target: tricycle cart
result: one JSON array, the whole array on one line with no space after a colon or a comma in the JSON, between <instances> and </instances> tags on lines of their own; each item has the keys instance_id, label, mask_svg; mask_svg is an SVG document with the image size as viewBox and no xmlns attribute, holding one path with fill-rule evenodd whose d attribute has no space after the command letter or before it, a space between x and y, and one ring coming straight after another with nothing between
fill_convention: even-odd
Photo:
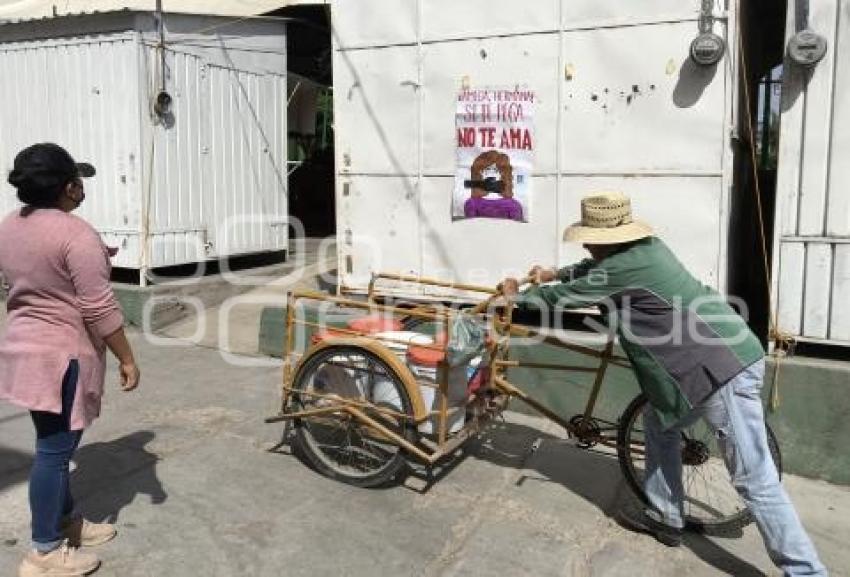
<instances>
[{"instance_id":1,"label":"tricycle cart","mask_svg":"<svg viewBox=\"0 0 850 577\"><path fill-rule=\"evenodd\" d=\"M265 422L291 421L296 441L307 460L323 475L360 487L375 487L398 479L411 459L429 467L453 453L517 398L560 425L584 449L600 444L615 451L629 488L644 502L645 449L641 419L648 406L645 396L638 394L615 423L594 417L594 411L607 369L612 365L629 367L628 360L615 354L612 339L600 349L570 342L513 324L512 308L495 289L392 274L374 275L366 302L304 290L288 296L281 411ZM698 423L682 433L683 481L686 493L686 522L691 529L709 533L726 531L750 522L749 514L730 481L714 437L706 425ZM591 374L594 381L583 413L565 419L508 380L508 370L520 366L542 370ZM487 297L475 307L460 309L414 299L402 303L387 300L379 288L383 281L467 291ZM516 336L529 338L594 359L592 366L524 363L511 359L511 345ZM486 328L487 336L481 356L458 363L449 362L456 339L452 332L460 314ZM314 322L298 317L299 307L309 301L334 310L362 311L366 314L341 327L329 327L321 318ZM294 345L298 326L313 332L311 343L299 352ZM782 468L774 434L768 428L768 439L778 470Z\"/></svg>"}]
</instances>

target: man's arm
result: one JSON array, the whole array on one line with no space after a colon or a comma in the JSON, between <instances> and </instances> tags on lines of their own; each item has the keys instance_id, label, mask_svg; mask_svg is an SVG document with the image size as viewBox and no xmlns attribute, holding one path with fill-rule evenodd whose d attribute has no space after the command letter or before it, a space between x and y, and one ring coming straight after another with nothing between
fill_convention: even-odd
<instances>
[{"instance_id":1,"label":"man's arm","mask_svg":"<svg viewBox=\"0 0 850 577\"><path fill-rule=\"evenodd\" d=\"M594 265L594 260L590 258L586 258L581 261L557 270L555 274L555 277L558 281L566 283L587 275Z\"/></svg>"},{"instance_id":2,"label":"man's arm","mask_svg":"<svg viewBox=\"0 0 850 577\"><path fill-rule=\"evenodd\" d=\"M534 278L536 283L547 283L555 281L566 282L585 275L594 263L593 259L588 258L560 269L554 268L545 268L539 265L533 266L527 273L529 277Z\"/></svg>"},{"instance_id":3,"label":"man's arm","mask_svg":"<svg viewBox=\"0 0 850 577\"><path fill-rule=\"evenodd\" d=\"M515 302L522 307L540 308L545 306L550 308L555 307L568 309L589 307L600 303L621 290L618 280L608 269L603 266L596 265L592 259L586 259L585 261L558 271L559 278L562 272L564 280L560 283L547 285L535 285L524 291L515 298Z\"/></svg>"}]
</instances>

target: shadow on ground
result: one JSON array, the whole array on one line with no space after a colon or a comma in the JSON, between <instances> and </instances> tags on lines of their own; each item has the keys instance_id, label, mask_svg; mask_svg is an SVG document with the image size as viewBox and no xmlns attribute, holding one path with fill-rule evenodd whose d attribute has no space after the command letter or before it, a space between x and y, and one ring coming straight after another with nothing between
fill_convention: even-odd
<instances>
[{"instance_id":1,"label":"shadow on ground","mask_svg":"<svg viewBox=\"0 0 850 577\"><path fill-rule=\"evenodd\" d=\"M10 486L15 485L24 481L28 478L33 458L32 454L25 453L9 448L0 446L0 492Z\"/></svg>"},{"instance_id":2,"label":"shadow on ground","mask_svg":"<svg viewBox=\"0 0 850 577\"><path fill-rule=\"evenodd\" d=\"M156 473L159 457L145 448L156 437L152 431L139 431L111 441L83 444L74 457L76 467L71 476L72 491L83 514L92 520L107 520L112 524L118 520L121 510L132 502L138 495L148 495L152 504L162 504L168 497Z\"/></svg>"},{"instance_id":3,"label":"shadow on ground","mask_svg":"<svg viewBox=\"0 0 850 577\"><path fill-rule=\"evenodd\" d=\"M607 516L616 520L617 514L623 507L636 506L636 501L623 480L616 456L599 451L577 448L573 442L543 432L538 429L515 423L496 423L485 429L478 440L471 443L468 449L470 457L485 460L504 467L512 467L525 471L515 483L519 486L528 483L557 483L594 505ZM702 535L690 533L685 538L685 546L706 563L723 572L741 577L765 576L760 569L724 549L712 540Z\"/></svg>"},{"instance_id":4,"label":"shadow on ground","mask_svg":"<svg viewBox=\"0 0 850 577\"><path fill-rule=\"evenodd\" d=\"M420 480L419 486L404 482L405 488L420 493L426 493L440 480L451 475L452 471L468 459L484 460L500 467L511 467L522 471L516 481L517 486L534 483L556 483L589 502L614 521L623 507L635 507L637 502L625 483L616 456L602 451L578 448L572 441L543 432L536 428L513 422L495 422L484 428L479 437L469 441L460 451L430 470L413 462L409 476ZM705 563L724 573L744 577L761 577L766 574L753 565L726 550L711 539L699 534L688 533L683 544ZM313 468L303 455L290 428L286 426L281 441L269 452L292 455L308 467Z\"/></svg>"}]
</instances>

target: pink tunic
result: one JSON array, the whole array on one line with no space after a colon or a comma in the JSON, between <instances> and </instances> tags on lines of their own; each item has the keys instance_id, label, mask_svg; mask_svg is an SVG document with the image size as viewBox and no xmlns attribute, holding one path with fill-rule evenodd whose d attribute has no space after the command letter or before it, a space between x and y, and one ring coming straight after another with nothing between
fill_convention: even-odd
<instances>
[{"instance_id":1,"label":"pink tunic","mask_svg":"<svg viewBox=\"0 0 850 577\"><path fill-rule=\"evenodd\" d=\"M61 384L70 360L77 359L81 368L71 418L71 429L76 430L87 428L99 414L105 374L105 338L123 326L123 316L109 282L111 267L107 250L99 235L85 220L57 209L39 209L24 217L17 209L0 222L0 271L10 286L7 302L8 316L4 334L0 334L0 398L27 409L61 413Z\"/></svg>"}]
</instances>

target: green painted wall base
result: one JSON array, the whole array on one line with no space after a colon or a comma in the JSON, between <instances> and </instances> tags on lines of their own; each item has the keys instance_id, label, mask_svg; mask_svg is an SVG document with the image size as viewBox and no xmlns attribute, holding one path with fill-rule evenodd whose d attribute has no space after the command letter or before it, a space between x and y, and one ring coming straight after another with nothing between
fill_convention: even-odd
<instances>
[{"instance_id":1,"label":"green painted wall base","mask_svg":"<svg viewBox=\"0 0 850 577\"><path fill-rule=\"evenodd\" d=\"M779 389L781 404L775 412L768 411L768 419L780 442L785 471L850 486L850 453L842 443L850 436L850 362L793 357L782 361L779 372ZM518 368L512 370L508 378L567 418L582 412L593 383L593 374L555 372L548 370ZM613 366L607 372L595 413L597 417L614 422L639 389L631 370ZM525 346L518 344L512 348L514 358L521 361L592 366L592 359L548 345L540 344ZM270 307L263 310L260 329L260 353L280 357L284 342L285 308ZM769 358L763 395L767 404L776 370L774 359ZM534 412L516 400L510 408L525 412ZM340 315L328 324L343 326L348 315ZM302 334L298 347L302 348L307 336Z\"/></svg>"},{"instance_id":2,"label":"green painted wall base","mask_svg":"<svg viewBox=\"0 0 850 577\"><path fill-rule=\"evenodd\" d=\"M200 278L179 280L144 287L113 282L113 289L124 313L127 324L150 330L157 330L186 317L197 309L203 309L216 306L230 298L241 294L259 286L251 282L232 282L222 274L211 274ZM273 276L282 274L290 265L275 265L268 267L262 267L240 272L243 281L250 281L252 275L256 275L260 284L264 275Z\"/></svg>"},{"instance_id":3,"label":"green painted wall base","mask_svg":"<svg viewBox=\"0 0 850 577\"><path fill-rule=\"evenodd\" d=\"M786 470L810 477L819 478L835 483L850 485L850 451L844 443L850 435L850 362L799 357L793 357L781 361L778 373L780 405L776 411L768 414L768 418L780 442ZM776 370L775 359L769 358L763 397L767 400Z\"/></svg>"},{"instance_id":4,"label":"green painted wall base","mask_svg":"<svg viewBox=\"0 0 850 577\"><path fill-rule=\"evenodd\" d=\"M146 328L152 330L157 330L186 316L185 308L177 298L165 298L161 292L151 288L117 284L113 284L113 290L124 314L126 324L141 328ZM145 305L150 306L147 322L149 326L145 327ZM149 300L155 296L157 300L148 305Z\"/></svg>"}]
</instances>

